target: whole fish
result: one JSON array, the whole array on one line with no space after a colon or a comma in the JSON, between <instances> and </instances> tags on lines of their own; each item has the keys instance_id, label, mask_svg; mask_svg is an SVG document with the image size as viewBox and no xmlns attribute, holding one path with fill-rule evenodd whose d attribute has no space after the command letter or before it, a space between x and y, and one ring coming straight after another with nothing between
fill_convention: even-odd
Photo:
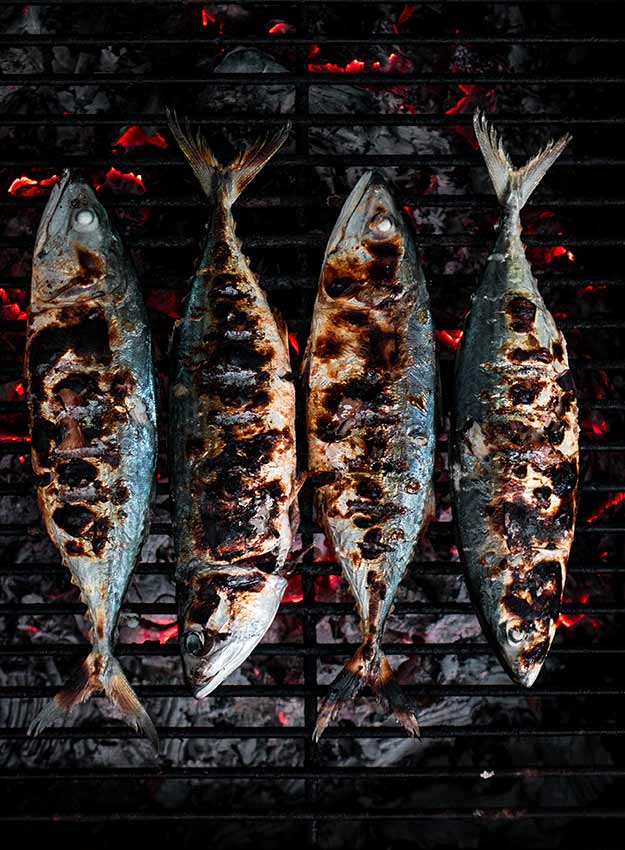
<instances>
[{"instance_id":1,"label":"whole fish","mask_svg":"<svg viewBox=\"0 0 625 850\"><path fill-rule=\"evenodd\" d=\"M516 683L531 687L547 655L556 630L574 528L578 474L578 437L577 404L564 341L539 292L521 240L520 210L569 141L569 135L549 144L521 168L514 168L500 140L483 115L476 112L473 126L503 213L496 242L475 297L458 354L455 382L455 421L452 431L452 476L460 551L470 590L484 626L506 671Z\"/></svg>"},{"instance_id":2,"label":"whole fish","mask_svg":"<svg viewBox=\"0 0 625 850\"><path fill-rule=\"evenodd\" d=\"M80 591L90 621L92 649L82 666L32 723L30 732L35 734L97 692L103 692L118 707L129 724L145 733L157 747L156 730L129 684L112 650L121 603L143 542L156 463L156 427L155 394L150 331L135 272L107 215L88 183L66 170L52 191L41 220L33 256L31 301L26 348L33 468L37 478L39 505L49 534Z\"/></svg>"},{"instance_id":3,"label":"whole fish","mask_svg":"<svg viewBox=\"0 0 625 850\"><path fill-rule=\"evenodd\" d=\"M327 245L314 312L307 356L309 469L316 486L317 512L356 600L361 622L362 644L333 683L319 713L314 737L318 739L343 702L352 698L368 683L411 734L418 734L418 721L402 695L381 645L385 623L416 543L433 510L432 480L435 448L436 367L434 333L426 285L410 230L382 175L374 171L363 174L346 201Z\"/></svg>"},{"instance_id":4,"label":"whole fish","mask_svg":"<svg viewBox=\"0 0 625 850\"><path fill-rule=\"evenodd\" d=\"M228 165L219 164L203 137L183 132L175 116L169 115L171 130L210 201L208 232L199 269L194 278L183 318L178 323L174 337L175 363L170 396L172 474L175 511L176 574L181 651L187 681L197 699L207 696L250 655L273 621L286 587L285 565L298 519L295 441L295 392L289 357L286 329L272 313L265 295L242 252L231 211L234 201L287 139L289 126L248 147Z\"/></svg>"}]
</instances>

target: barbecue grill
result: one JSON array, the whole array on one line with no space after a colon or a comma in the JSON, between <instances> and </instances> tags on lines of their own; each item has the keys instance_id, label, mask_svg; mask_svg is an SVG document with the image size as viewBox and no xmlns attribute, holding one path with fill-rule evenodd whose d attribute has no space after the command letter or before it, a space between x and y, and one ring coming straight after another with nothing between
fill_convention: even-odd
<instances>
[{"instance_id":1,"label":"barbecue grill","mask_svg":"<svg viewBox=\"0 0 625 850\"><path fill-rule=\"evenodd\" d=\"M619 305L623 288L624 126L622 54L625 35L619 3L453 0L430 4L352 0L220 3L131 0L12 4L0 0L0 263L0 574L3 590L0 606L0 822L20 822L24 836L71 835L72 824L91 824L96 845L135 822L140 840L204 840L209 820L212 840L268 848L293 839L317 848L352 847L578 847L596 839L597 819L625 819L622 797L625 768L622 659L625 655L625 457L623 318ZM295 365L303 352L323 249L341 203L364 166L387 169L414 224L432 296L443 382L442 417L448 416L454 352L480 269L494 240L497 207L470 131L474 106L490 108L518 156L532 152L541 141L570 129L575 139L528 206L524 238L548 306L567 337L580 403L582 454L581 505L559 634L536 686L528 693L506 680L476 623L455 551L446 462L447 427L440 428L436 478L437 518L411 566L387 630L387 651L422 720L422 742L413 742L366 696L312 744L318 699L357 641L353 605L313 518L311 486L301 492L302 521L291 583L276 623L241 671L203 703L195 703L183 684L175 632L165 426L150 534L123 610L118 655L156 724L162 741L161 760L98 699L34 741L26 736L28 723L86 651L83 609L44 532L35 507L21 372L32 243L51 177L68 165L85 171L114 215L134 257L153 326L161 390L161 425L166 424L167 340L200 249L207 206L166 128L164 109L168 104L226 145L290 118L292 139L235 207L239 233L272 303L287 317ZM602 847L621 847L622 841L605 835ZM304 432L300 422L301 465L305 469Z\"/></svg>"}]
</instances>

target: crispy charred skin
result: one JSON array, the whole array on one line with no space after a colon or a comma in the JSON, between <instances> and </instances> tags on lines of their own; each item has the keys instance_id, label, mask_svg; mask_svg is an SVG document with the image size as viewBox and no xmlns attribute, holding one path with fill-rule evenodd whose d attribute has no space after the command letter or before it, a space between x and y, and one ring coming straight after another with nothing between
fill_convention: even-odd
<instances>
[{"instance_id":1,"label":"crispy charred skin","mask_svg":"<svg viewBox=\"0 0 625 850\"><path fill-rule=\"evenodd\" d=\"M32 461L38 484L38 500L45 525L80 591L92 625L93 652L83 670L82 692L70 689L57 697L57 707L69 710L94 690L105 690L118 705L131 699L115 678L123 675L111 653L121 601L143 541L156 458L155 408L150 335L135 276L103 209L86 183L65 173L44 214L35 253L26 353L32 442ZM94 227L83 232L73 223L80 214ZM154 738L152 724L145 730ZM143 724L144 717L129 722Z\"/></svg>"},{"instance_id":2,"label":"crispy charred skin","mask_svg":"<svg viewBox=\"0 0 625 850\"><path fill-rule=\"evenodd\" d=\"M236 193L237 170L213 165L208 188L212 206L202 262L193 282L185 314L176 330L174 345L176 363L171 395L173 477L175 497L175 534L183 657L187 676L196 696L205 696L245 658L270 625L285 587L284 568L291 544L296 495L295 470L295 394L285 333L274 317L263 292L242 253L230 209Z\"/></svg>"},{"instance_id":3,"label":"crispy charred skin","mask_svg":"<svg viewBox=\"0 0 625 850\"><path fill-rule=\"evenodd\" d=\"M433 332L427 292L412 239L380 175L365 174L346 203L326 253L312 325L309 353L308 409L309 465L316 487L318 512L358 603L364 644L345 669L361 680L338 682L319 718L318 736L343 700L353 696L365 681L390 701L400 720L414 733L417 723L401 700L396 685L390 695L392 672L379 647L385 622L430 505L435 436L434 429L435 358Z\"/></svg>"},{"instance_id":4,"label":"crispy charred skin","mask_svg":"<svg viewBox=\"0 0 625 850\"><path fill-rule=\"evenodd\" d=\"M518 202L507 204L501 231L477 293L458 354L453 449L453 479L460 546L469 584L481 617L505 667L514 680L529 687L541 669L555 633L574 530L578 473L578 439L577 406L564 340L539 293L522 245Z\"/></svg>"}]
</instances>

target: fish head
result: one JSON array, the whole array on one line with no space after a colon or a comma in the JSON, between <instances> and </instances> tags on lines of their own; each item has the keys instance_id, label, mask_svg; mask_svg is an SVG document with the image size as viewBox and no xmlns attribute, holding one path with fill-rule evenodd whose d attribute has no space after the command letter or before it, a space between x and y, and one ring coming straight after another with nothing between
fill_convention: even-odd
<instances>
[{"instance_id":1,"label":"fish head","mask_svg":"<svg viewBox=\"0 0 625 850\"><path fill-rule=\"evenodd\" d=\"M504 589L504 594L496 610L494 623L496 643L503 666L514 681L525 687L531 687L539 675L555 635L561 602L563 581L561 564L557 561L549 558L530 565L526 570L515 571Z\"/></svg>"},{"instance_id":2,"label":"fish head","mask_svg":"<svg viewBox=\"0 0 625 850\"><path fill-rule=\"evenodd\" d=\"M340 213L327 245L322 280L322 290L326 297L346 299L372 306L390 297L397 299L402 295L399 264L406 250L407 240L407 226L401 209L394 198L388 180L378 171L368 171L360 178L347 199Z\"/></svg>"},{"instance_id":3,"label":"fish head","mask_svg":"<svg viewBox=\"0 0 625 850\"><path fill-rule=\"evenodd\" d=\"M37 234L33 258L33 300L58 304L70 304L93 298L103 287L119 241L111 226L107 212L97 198L93 189L83 177L65 169L60 179L54 186L43 213Z\"/></svg>"},{"instance_id":4,"label":"fish head","mask_svg":"<svg viewBox=\"0 0 625 850\"><path fill-rule=\"evenodd\" d=\"M182 584L180 599L180 645L185 675L195 697L200 699L208 695L244 662L263 637L274 619L287 584L286 578L264 572L256 568L224 567L194 572L190 580Z\"/></svg>"}]
</instances>

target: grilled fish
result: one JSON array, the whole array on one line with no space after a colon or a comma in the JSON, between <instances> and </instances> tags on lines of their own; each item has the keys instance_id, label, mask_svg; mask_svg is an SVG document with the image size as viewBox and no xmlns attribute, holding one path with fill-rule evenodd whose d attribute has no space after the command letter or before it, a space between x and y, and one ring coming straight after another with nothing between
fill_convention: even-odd
<instances>
[{"instance_id":1,"label":"grilled fish","mask_svg":"<svg viewBox=\"0 0 625 850\"><path fill-rule=\"evenodd\" d=\"M80 591L91 623L92 650L78 671L32 723L30 732L35 734L97 692L104 692L132 726L144 732L157 747L155 728L130 686L112 650L121 603L144 538L156 461L156 427L155 394L150 332L136 276L106 212L87 183L66 171L53 189L39 225L33 259L31 300L26 353L32 445L32 466L37 476L39 505L48 532Z\"/></svg>"},{"instance_id":2,"label":"grilled fish","mask_svg":"<svg viewBox=\"0 0 625 850\"><path fill-rule=\"evenodd\" d=\"M452 475L460 553L465 567L468 584L485 629L512 680L527 687L532 686L546 658L556 630L575 522L578 473L578 437L577 404L564 341L539 292L521 240L520 210L569 141L569 136L550 143L522 168L514 169L499 137L480 112L475 114L474 129L499 201L504 211L496 243L474 299L458 355L455 382L455 421L452 431Z\"/></svg>"},{"instance_id":3,"label":"grilled fish","mask_svg":"<svg viewBox=\"0 0 625 850\"><path fill-rule=\"evenodd\" d=\"M309 470L316 487L317 512L356 600L361 621L362 644L332 685L318 715L314 739L318 739L343 702L354 697L368 683L410 734L418 734L418 721L403 697L381 645L385 623L418 537L430 518L433 504L432 481L435 447L435 412L436 368L434 334L427 289L412 236L382 174L370 171L361 177L345 203L327 245L313 317L307 357Z\"/></svg>"},{"instance_id":4,"label":"grilled fish","mask_svg":"<svg viewBox=\"0 0 625 850\"><path fill-rule=\"evenodd\" d=\"M211 203L208 232L201 263L193 281L185 313L174 333L175 364L170 396L172 473L175 513L176 572L181 650L186 678L196 698L206 697L249 656L273 621L286 587L285 566L298 516L295 441L295 392L289 357L286 329L271 311L265 295L241 250L231 211L233 202L287 139L289 126L249 147L228 165L218 163L203 137L183 132L175 117L170 115L170 128Z\"/></svg>"}]
</instances>

